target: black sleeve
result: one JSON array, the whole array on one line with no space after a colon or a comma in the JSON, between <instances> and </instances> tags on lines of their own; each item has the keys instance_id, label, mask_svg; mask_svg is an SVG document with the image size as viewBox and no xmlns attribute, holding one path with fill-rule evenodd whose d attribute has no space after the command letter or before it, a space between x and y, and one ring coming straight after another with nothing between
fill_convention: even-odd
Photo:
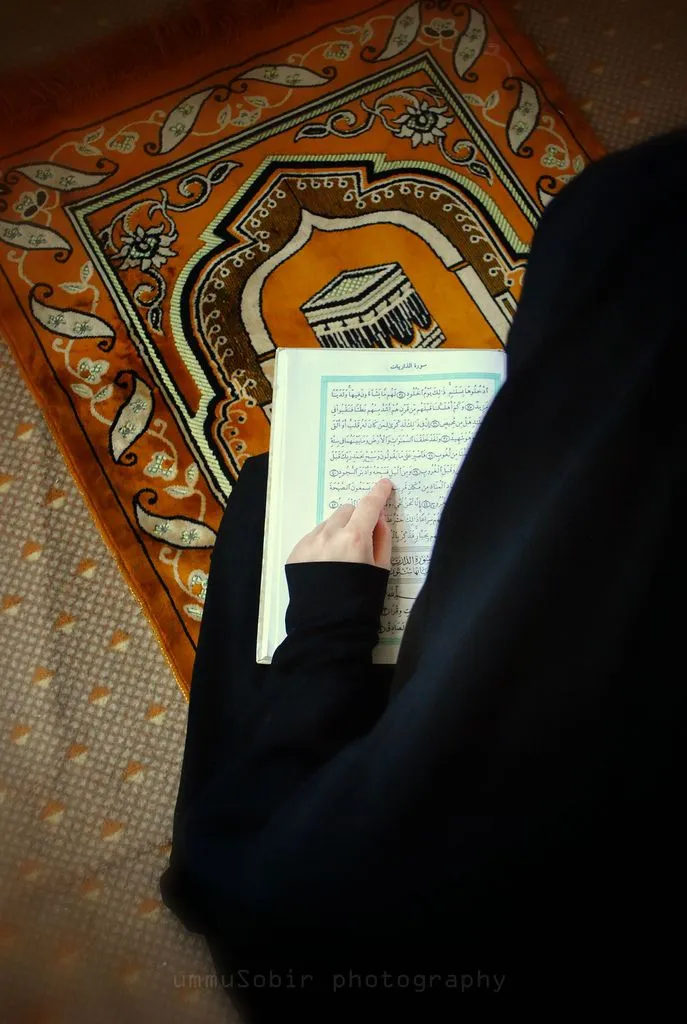
<instances>
[{"instance_id":1,"label":"black sleeve","mask_svg":"<svg viewBox=\"0 0 687 1024\"><path fill-rule=\"evenodd\" d=\"M376 644L389 571L369 565L337 562L287 564L286 571L290 599L286 617L287 637L274 654L266 685L243 725L241 741L228 750L225 760L175 825L174 846L169 868L161 882L164 899L189 928L208 934L227 933L241 949L275 931L277 918L289 919L295 898L301 923L319 900L299 887L309 873L313 855L324 865L326 859L314 849L321 842L330 843L330 825L338 826L337 800L327 781L356 793L344 780L357 760L357 746L380 718L388 697L387 676L373 670L371 653ZM307 838L313 824L321 839ZM292 863L298 879L288 870L287 861ZM281 861L279 871L274 870L275 856Z\"/></svg>"},{"instance_id":2,"label":"black sleeve","mask_svg":"<svg viewBox=\"0 0 687 1024\"><path fill-rule=\"evenodd\" d=\"M371 728L384 706L387 691L372 672L371 653L378 640L379 621L390 571L369 565L343 562L288 563L285 568L290 598L285 621L287 636L273 655L268 682L245 728L239 755L245 777L244 793L246 806L254 806L255 793L270 794L264 812L267 816L283 794L339 751L345 745Z\"/></svg>"}]
</instances>

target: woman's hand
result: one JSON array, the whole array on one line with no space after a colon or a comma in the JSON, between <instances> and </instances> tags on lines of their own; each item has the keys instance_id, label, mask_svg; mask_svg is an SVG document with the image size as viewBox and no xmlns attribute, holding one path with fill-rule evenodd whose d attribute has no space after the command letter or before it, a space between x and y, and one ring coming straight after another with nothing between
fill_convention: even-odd
<instances>
[{"instance_id":1,"label":"woman's hand","mask_svg":"<svg viewBox=\"0 0 687 1024\"><path fill-rule=\"evenodd\" d=\"M391 562L391 530L384 513L384 507L393 489L393 483L384 477L355 506L351 504L342 505L326 520L320 524L296 545L287 560L287 564L301 562L324 561L338 561L368 564L390 570Z\"/></svg>"}]
</instances>

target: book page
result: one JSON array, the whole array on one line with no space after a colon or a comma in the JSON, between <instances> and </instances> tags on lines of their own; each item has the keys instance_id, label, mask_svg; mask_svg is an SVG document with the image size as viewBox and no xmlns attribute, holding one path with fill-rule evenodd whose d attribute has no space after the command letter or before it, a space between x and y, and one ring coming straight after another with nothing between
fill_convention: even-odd
<instances>
[{"instance_id":1,"label":"book page","mask_svg":"<svg viewBox=\"0 0 687 1024\"><path fill-rule=\"evenodd\" d=\"M391 478L395 488L385 510L392 529L391 573L382 615L379 638L381 646L399 646L410 610L426 575L440 516L457 471L501 381L500 373L406 373L400 380L397 371L386 374L326 375L321 380L320 437L317 521L327 518L340 504L355 503L383 476Z\"/></svg>"},{"instance_id":2,"label":"book page","mask_svg":"<svg viewBox=\"0 0 687 1024\"><path fill-rule=\"evenodd\" d=\"M381 621L380 641L373 653L374 662L395 662L410 608L424 581L441 513L459 467L483 416L505 376L506 354L497 350L440 349L403 352L396 350L333 350L308 348L278 350L274 414L270 451L270 492L261 589L258 659L266 663L284 638L288 593L284 565L295 544L343 503L356 503L380 477L389 477L396 487L386 508L393 532L392 569Z\"/></svg>"}]
</instances>

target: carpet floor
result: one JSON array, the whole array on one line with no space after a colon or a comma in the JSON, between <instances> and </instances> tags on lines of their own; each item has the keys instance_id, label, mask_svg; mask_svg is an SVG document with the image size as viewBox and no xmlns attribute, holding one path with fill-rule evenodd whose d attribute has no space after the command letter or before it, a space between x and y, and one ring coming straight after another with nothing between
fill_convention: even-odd
<instances>
[{"instance_id":1,"label":"carpet floor","mask_svg":"<svg viewBox=\"0 0 687 1024\"><path fill-rule=\"evenodd\" d=\"M62 1022L100 1024L125 1021L216 1022L227 1019L227 1000L211 982L212 967L202 942L186 933L160 903L157 883L168 856L172 815L183 745L187 705L140 606L109 553L7 348L0 344L0 647L3 651L0 768L0 1000L7 1024ZM513 5L520 23L582 109L601 142L612 151L687 121L687 19L681 4L656 2L649 21L641 0L521 0ZM77 2L40 16L26 3L0 38L0 66L23 68L41 60L46 53L91 42L140 17L140 5Z\"/></svg>"}]
</instances>

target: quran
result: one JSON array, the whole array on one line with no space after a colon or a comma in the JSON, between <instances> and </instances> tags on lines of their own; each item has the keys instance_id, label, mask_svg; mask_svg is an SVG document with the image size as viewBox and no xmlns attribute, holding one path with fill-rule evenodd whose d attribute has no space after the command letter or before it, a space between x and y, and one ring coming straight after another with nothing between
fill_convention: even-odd
<instances>
[{"instance_id":1,"label":"quran","mask_svg":"<svg viewBox=\"0 0 687 1024\"><path fill-rule=\"evenodd\" d=\"M424 582L443 508L461 464L483 418L506 376L506 355L501 350L445 348L429 350L417 347L409 350L385 349L280 348L277 352L274 377L266 511L256 660L266 665L286 635L285 616L289 598L284 565L297 542L344 503L355 504L382 477L389 477L395 486L384 510L392 531L391 569L373 659L374 663L395 663L411 607Z\"/></svg>"}]
</instances>

